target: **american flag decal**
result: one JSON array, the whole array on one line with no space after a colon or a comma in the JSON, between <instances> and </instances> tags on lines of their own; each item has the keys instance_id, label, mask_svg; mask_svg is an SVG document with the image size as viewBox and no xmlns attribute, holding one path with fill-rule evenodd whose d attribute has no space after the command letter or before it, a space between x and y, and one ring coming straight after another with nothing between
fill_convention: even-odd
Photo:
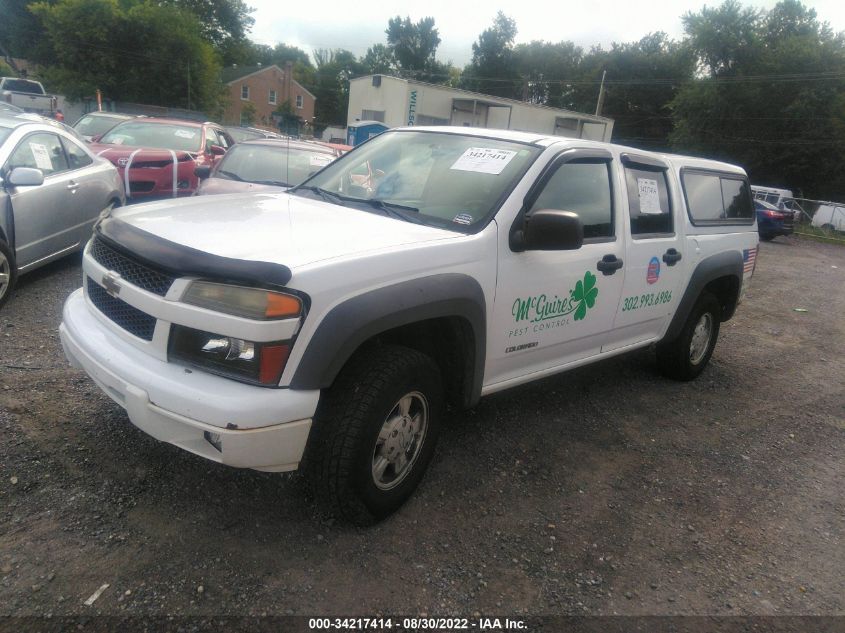
<instances>
[{"instance_id":1,"label":"american flag decal","mask_svg":"<svg viewBox=\"0 0 845 633\"><path fill-rule=\"evenodd\" d=\"M754 268L756 260L757 251L757 247L749 249L744 249L743 251L744 273L753 273Z\"/></svg>"}]
</instances>

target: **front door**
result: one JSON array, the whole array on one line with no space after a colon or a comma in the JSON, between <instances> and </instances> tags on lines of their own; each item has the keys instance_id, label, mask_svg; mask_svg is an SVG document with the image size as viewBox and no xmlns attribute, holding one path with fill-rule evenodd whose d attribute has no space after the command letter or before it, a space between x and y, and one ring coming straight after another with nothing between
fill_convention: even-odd
<instances>
[{"instance_id":1,"label":"front door","mask_svg":"<svg viewBox=\"0 0 845 633\"><path fill-rule=\"evenodd\" d=\"M625 189L627 200L621 212L630 236L625 251L626 272L621 299L618 305L611 339L602 347L602 351L609 351L655 339L662 333L667 321L680 300L679 292L684 275L685 265L681 236L680 201L674 200L669 187L668 166L650 157L639 158L623 154Z\"/></svg>"},{"instance_id":2,"label":"front door","mask_svg":"<svg viewBox=\"0 0 845 633\"><path fill-rule=\"evenodd\" d=\"M597 354L611 329L623 282L623 241L617 229L613 191L611 184L612 155L602 150L569 150L554 160L526 202L526 216L530 222L531 212L542 209L555 209L575 212L580 216L584 229L584 243L578 250L513 252L508 245L509 227L499 227L499 271L492 323L488 335L487 363L484 387L494 389L544 371L553 371L566 365Z\"/></svg>"},{"instance_id":3,"label":"front door","mask_svg":"<svg viewBox=\"0 0 845 633\"><path fill-rule=\"evenodd\" d=\"M79 220L78 204L76 195L77 183L70 181L68 161L58 135L46 132L38 132L26 136L13 151L3 171L8 175L17 167L26 167L40 169L44 175L44 183L38 186L17 187L10 192L15 229L15 250L17 267L23 268L42 259L75 246L79 242L77 227Z\"/></svg>"}]
</instances>

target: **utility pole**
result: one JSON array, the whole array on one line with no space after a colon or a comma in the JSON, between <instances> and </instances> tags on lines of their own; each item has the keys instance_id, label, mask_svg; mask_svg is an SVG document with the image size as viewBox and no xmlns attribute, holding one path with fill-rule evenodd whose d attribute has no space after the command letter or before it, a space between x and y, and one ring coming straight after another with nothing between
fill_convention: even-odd
<instances>
[{"instance_id":1,"label":"utility pole","mask_svg":"<svg viewBox=\"0 0 845 633\"><path fill-rule=\"evenodd\" d=\"M595 115L600 117L601 115L605 93L604 84L605 86L606 69L603 72L597 104Z\"/></svg>"}]
</instances>

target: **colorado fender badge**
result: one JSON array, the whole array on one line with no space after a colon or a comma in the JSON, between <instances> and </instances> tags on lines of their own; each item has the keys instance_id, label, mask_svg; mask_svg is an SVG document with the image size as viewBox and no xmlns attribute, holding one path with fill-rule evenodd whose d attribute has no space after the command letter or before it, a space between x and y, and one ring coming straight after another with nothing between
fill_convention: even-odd
<instances>
[{"instance_id":1,"label":"colorado fender badge","mask_svg":"<svg viewBox=\"0 0 845 633\"><path fill-rule=\"evenodd\" d=\"M660 272L660 260L656 257L652 257L648 265L647 272L647 284L653 284L657 282L659 278Z\"/></svg>"},{"instance_id":2,"label":"colorado fender badge","mask_svg":"<svg viewBox=\"0 0 845 633\"><path fill-rule=\"evenodd\" d=\"M101 284L108 294L116 298L120 291L120 286L117 282L116 278L110 273L106 273L102 278Z\"/></svg>"}]
</instances>

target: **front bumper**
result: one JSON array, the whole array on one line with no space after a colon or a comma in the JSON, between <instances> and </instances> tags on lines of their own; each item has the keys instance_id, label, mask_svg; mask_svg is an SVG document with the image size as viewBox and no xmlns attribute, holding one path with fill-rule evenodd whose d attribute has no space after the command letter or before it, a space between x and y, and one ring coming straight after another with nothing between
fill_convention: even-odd
<instances>
[{"instance_id":1,"label":"front bumper","mask_svg":"<svg viewBox=\"0 0 845 633\"><path fill-rule=\"evenodd\" d=\"M232 466L268 471L295 470L302 458L320 392L256 387L162 361L128 344L105 327L88 306L82 291L77 289L65 303L60 335L65 354L72 365L84 369L103 391L124 408L133 424L155 438L217 462Z\"/></svg>"}]
</instances>

